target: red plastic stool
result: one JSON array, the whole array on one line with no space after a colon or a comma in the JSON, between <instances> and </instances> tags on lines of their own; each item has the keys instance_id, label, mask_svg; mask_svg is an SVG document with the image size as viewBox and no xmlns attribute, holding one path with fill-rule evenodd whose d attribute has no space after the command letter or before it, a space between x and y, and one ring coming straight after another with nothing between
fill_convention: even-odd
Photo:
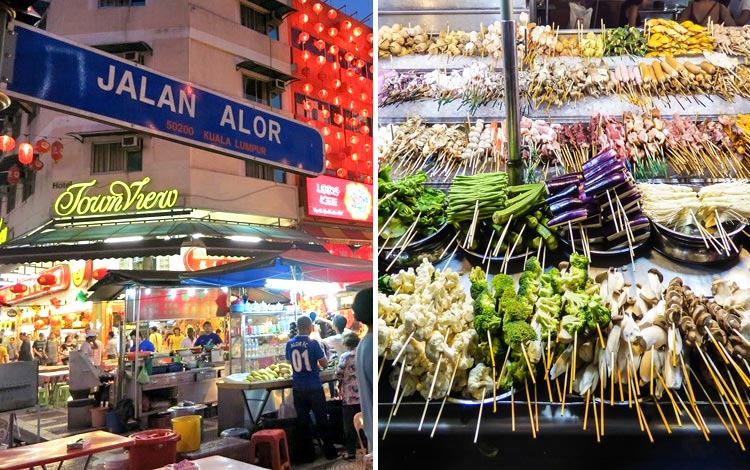
<instances>
[{"instance_id":1,"label":"red plastic stool","mask_svg":"<svg viewBox=\"0 0 750 470\"><path fill-rule=\"evenodd\" d=\"M275 470L291 470L286 434L283 429L269 429L255 432L252 436L250 442L250 463Z\"/></svg>"}]
</instances>

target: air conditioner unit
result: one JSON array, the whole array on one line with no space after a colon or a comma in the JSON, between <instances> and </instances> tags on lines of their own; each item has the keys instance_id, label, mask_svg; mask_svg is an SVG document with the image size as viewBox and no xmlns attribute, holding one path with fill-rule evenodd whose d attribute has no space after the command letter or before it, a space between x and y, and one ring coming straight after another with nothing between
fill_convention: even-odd
<instances>
[{"instance_id":1,"label":"air conditioner unit","mask_svg":"<svg viewBox=\"0 0 750 470\"><path fill-rule=\"evenodd\" d=\"M126 149L142 149L142 138L135 136L123 136L121 142L122 147Z\"/></svg>"},{"instance_id":2,"label":"air conditioner unit","mask_svg":"<svg viewBox=\"0 0 750 470\"><path fill-rule=\"evenodd\" d=\"M141 64L143 64L143 56L140 52L134 51L128 51L123 53L123 57L127 60L128 60Z\"/></svg>"},{"instance_id":3,"label":"air conditioner unit","mask_svg":"<svg viewBox=\"0 0 750 470\"><path fill-rule=\"evenodd\" d=\"M285 90L286 88L287 82L283 80L279 79L276 79L275 82L275 88L282 90Z\"/></svg>"}]
</instances>

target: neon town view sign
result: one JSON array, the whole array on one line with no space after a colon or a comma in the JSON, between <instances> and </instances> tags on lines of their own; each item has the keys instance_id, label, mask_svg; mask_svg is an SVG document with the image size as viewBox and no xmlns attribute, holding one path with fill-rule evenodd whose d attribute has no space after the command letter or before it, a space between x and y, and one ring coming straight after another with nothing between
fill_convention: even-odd
<instances>
[{"instance_id":1,"label":"neon town view sign","mask_svg":"<svg viewBox=\"0 0 750 470\"><path fill-rule=\"evenodd\" d=\"M117 180L109 184L109 194L88 195L89 190L96 185L96 180L71 184L57 198L54 203L54 214L62 217L119 213L131 211L143 211L159 209L170 209L176 206L179 196L178 190L172 189L161 191L144 191L151 180L149 176L141 180L129 183Z\"/></svg>"}]
</instances>

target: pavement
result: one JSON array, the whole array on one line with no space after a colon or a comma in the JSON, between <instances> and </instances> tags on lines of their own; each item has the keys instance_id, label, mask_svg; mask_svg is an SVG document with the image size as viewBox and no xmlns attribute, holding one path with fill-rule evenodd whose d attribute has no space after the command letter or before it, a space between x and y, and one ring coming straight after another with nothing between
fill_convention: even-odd
<instances>
[{"instance_id":1,"label":"pavement","mask_svg":"<svg viewBox=\"0 0 750 470\"><path fill-rule=\"evenodd\" d=\"M72 432L67 429L67 410L63 408L44 407L38 411L30 409L16 411L16 416L21 434L21 439L30 444L37 442L37 425L39 424L39 438L43 441L58 439L93 430L94 429L83 429ZM351 461L340 458L330 461L321 456L312 463L293 465L293 470L362 470L362 464L359 460ZM218 417L210 417L203 420L203 443L218 439ZM105 470L104 464L107 458L124 453L124 451L114 451L96 454L89 465L90 470ZM86 458L80 458L65 462L60 470L83 470ZM7 423L9 413L0 413L0 421ZM0 461L2 455L0 450Z\"/></svg>"}]
</instances>

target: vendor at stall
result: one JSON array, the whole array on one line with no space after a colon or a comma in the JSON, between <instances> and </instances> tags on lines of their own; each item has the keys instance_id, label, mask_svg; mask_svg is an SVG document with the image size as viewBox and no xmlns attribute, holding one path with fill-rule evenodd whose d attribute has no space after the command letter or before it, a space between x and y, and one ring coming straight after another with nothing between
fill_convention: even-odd
<instances>
[{"instance_id":1,"label":"vendor at stall","mask_svg":"<svg viewBox=\"0 0 750 470\"><path fill-rule=\"evenodd\" d=\"M199 335L194 344L195 347L202 347L208 345L217 345L222 343L221 337L212 331L212 325L209 321L205 321L203 325L204 334Z\"/></svg>"},{"instance_id":2,"label":"vendor at stall","mask_svg":"<svg viewBox=\"0 0 750 470\"><path fill-rule=\"evenodd\" d=\"M193 327L187 327L187 336L183 337L180 343L180 349L188 349L193 347L196 340L195 333Z\"/></svg>"},{"instance_id":3,"label":"vendor at stall","mask_svg":"<svg viewBox=\"0 0 750 470\"><path fill-rule=\"evenodd\" d=\"M172 334L168 339L169 347L170 351L175 351L181 348L182 340L186 337L181 334L181 331L179 327L174 327Z\"/></svg>"},{"instance_id":4,"label":"vendor at stall","mask_svg":"<svg viewBox=\"0 0 750 470\"><path fill-rule=\"evenodd\" d=\"M154 344L147 338L148 332L142 331L139 335L141 340L138 346L139 351L150 352L155 352L156 350ZM129 351L134 352L136 347L135 344L135 331L131 331L130 335L133 340L133 345Z\"/></svg>"},{"instance_id":5,"label":"vendor at stall","mask_svg":"<svg viewBox=\"0 0 750 470\"><path fill-rule=\"evenodd\" d=\"M99 333L95 330L89 330L86 335L86 340L81 346L80 351L86 356L90 358L93 365L98 367L101 366L102 356L102 347L100 342L95 338Z\"/></svg>"}]
</instances>

